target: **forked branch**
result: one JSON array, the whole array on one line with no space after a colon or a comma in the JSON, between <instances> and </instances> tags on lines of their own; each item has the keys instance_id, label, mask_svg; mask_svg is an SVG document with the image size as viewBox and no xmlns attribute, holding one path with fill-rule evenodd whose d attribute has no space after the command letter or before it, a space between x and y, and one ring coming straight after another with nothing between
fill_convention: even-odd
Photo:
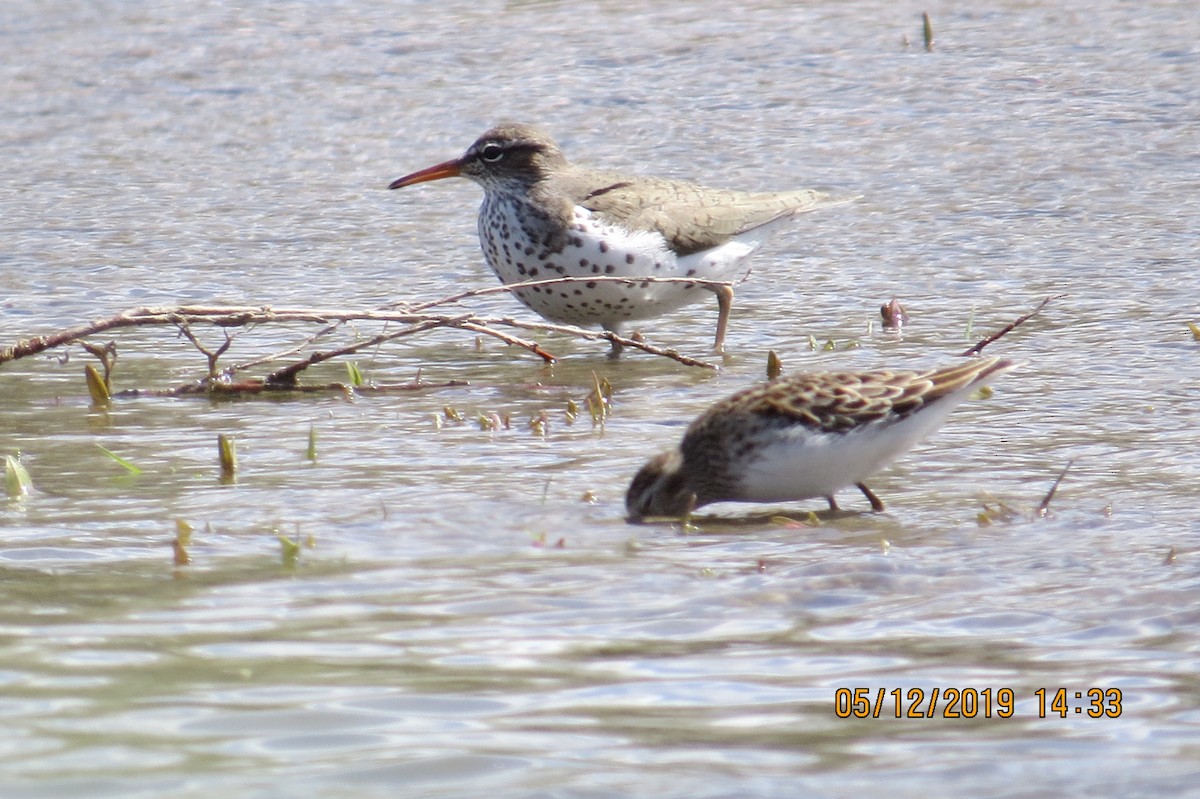
<instances>
[{"instance_id":1,"label":"forked branch","mask_svg":"<svg viewBox=\"0 0 1200 799\"><path fill-rule=\"evenodd\" d=\"M467 313L447 314L434 310L470 297L510 291L534 285L573 282L584 278L558 278L473 290L418 304L403 303L367 310L263 306L141 306L47 334L24 339L0 350L0 365L79 342L103 361L107 373L116 351L102 353L85 339L116 329L156 325L174 328L207 359L206 378L171 391L186 393L202 390L297 390L299 376L306 368L335 358L349 356L393 340L440 329L456 329L478 336L487 336L532 353L548 364L555 362L556 356L522 333L553 333L590 341L601 340L701 368L716 369L714 364L607 331L594 331L572 326ZM237 336L228 334L227 328L267 324L294 324L298 323L318 325L318 330L304 335L301 341L273 354L221 368L218 363ZM384 331L324 350L318 348L321 341L352 322L381 324ZM218 347L206 346L192 329L201 323L223 328L224 340ZM256 366L273 366L273 370L260 380L238 380L237 374ZM705 288L723 284L700 280L684 280ZM628 278L595 277L594 281L630 282ZM646 282L678 281L674 278L646 278Z\"/></svg>"}]
</instances>

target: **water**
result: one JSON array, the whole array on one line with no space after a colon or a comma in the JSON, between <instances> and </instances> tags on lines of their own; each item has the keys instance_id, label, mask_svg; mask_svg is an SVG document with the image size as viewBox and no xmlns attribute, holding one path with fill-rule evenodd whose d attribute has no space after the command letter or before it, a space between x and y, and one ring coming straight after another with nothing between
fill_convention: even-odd
<instances>
[{"instance_id":1,"label":"water","mask_svg":"<svg viewBox=\"0 0 1200 799\"><path fill-rule=\"evenodd\" d=\"M1200 743L1195 400L1199 388L1195 254L1200 225L1200 19L1190 4L933 4L936 51L920 48L920 9L887 4L377 3L38 3L12 1L3 10L0 139L0 345L141 305L195 303L362 308L493 284L473 235L478 189L462 181L384 192L390 179L454 155L499 118L541 122L579 161L757 190L815 185L864 196L853 205L808 216L767 245L737 295L727 359L719 376L641 355L608 362L602 345L543 337L559 365L459 333L404 339L357 356L370 380L469 384L352 398L337 393L239 401L145 397L89 408L78 348L0 366L0 454L20 450L37 491L0 507L0 778L4 797L111 796L856 796L885 787L890 796L1162 796L1194 792ZM803 527L811 503L771 508L716 506L692 528L626 525L621 498L632 472L711 402L761 378L769 347L792 369L939 363L1053 295L1065 295L989 350L1027 361L986 400L966 403L935 437L871 482L890 512L846 513ZM118 332L117 388L167 388L204 375L204 359L174 331ZM894 718L892 690L935 689L1013 690L1011 718ZM644 325L650 340L702 357L716 315L710 303ZM299 343L313 328L260 326L239 335L222 363L249 361ZM587 396L596 373L614 384L614 413L602 427L564 412ZM838 718L839 687L885 696L877 718ZM241 469L232 485L218 479L216 434L236 435ZM913 318L902 336L880 330L877 306L897 296ZM1089 688L1121 690L1119 717L1086 715ZM195 527L188 566L175 565L171 543L179 519ZM521 314L515 302L493 295L469 306L491 314ZM1074 461L1043 519L1034 510L1069 461ZM345 380L337 360L304 379ZM476 419L495 413L511 426L484 431ZM224 341L220 331L195 328L210 348ZM1048 706L1066 688L1066 719ZM435 425L449 405L466 420ZM132 475L97 444L138 466ZM544 437L527 422L545 412Z\"/></svg>"}]
</instances>

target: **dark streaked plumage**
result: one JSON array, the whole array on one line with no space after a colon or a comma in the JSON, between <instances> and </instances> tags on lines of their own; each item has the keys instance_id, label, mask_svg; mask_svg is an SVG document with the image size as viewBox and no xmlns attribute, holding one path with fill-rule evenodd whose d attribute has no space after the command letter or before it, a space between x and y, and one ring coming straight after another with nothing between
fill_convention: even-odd
<instances>
[{"instance_id":1,"label":"dark streaked plumage","mask_svg":"<svg viewBox=\"0 0 1200 799\"><path fill-rule=\"evenodd\" d=\"M861 481L893 460L937 428L977 383L1015 368L1014 361L998 358L965 361L947 368L923 371L894 370L805 373L784 377L738 393L712 406L689 426L679 447L656 456L636 474L627 492L626 505L630 518L685 515L700 506L719 501L789 501L824 496L832 509L838 509L833 494L840 488L856 484L878 512L884 505Z\"/></svg>"}]
</instances>

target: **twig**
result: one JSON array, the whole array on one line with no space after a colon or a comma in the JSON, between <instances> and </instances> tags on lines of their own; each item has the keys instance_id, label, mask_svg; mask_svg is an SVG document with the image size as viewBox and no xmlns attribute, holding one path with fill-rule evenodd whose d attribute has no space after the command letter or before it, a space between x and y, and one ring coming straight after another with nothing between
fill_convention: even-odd
<instances>
[{"instance_id":1,"label":"twig","mask_svg":"<svg viewBox=\"0 0 1200 799\"><path fill-rule=\"evenodd\" d=\"M563 334L586 340L604 340L628 347L639 349L650 354L669 358L685 365L715 370L719 370L719 366L709 362L683 355L674 350L661 348L640 340L626 337L606 330L596 331L561 324L528 322L507 317L489 321L519 328L541 330Z\"/></svg>"},{"instance_id":2,"label":"twig","mask_svg":"<svg viewBox=\"0 0 1200 799\"><path fill-rule=\"evenodd\" d=\"M440 327L458 328L498 338L508 344L521 347L530 351L549 363L554 363L557 359L554 355L542 349L537 343L506 334L495 329L471 315L464 315L456 317L437 316L425 319L402 330L377 335L368 339L328 352L317 352L305 359L271 373L265 380L269 384L283 386L294 386L298 373L310 366L332 358L353 354L388 341Z\"/></svg>"},{"instance_id":3,"label":"twig","mask_svg":"<svg viewBox=\"0 0 1200 799\"><path fill-rule=\"evenodd\" d=\"M691 284L713 291L720 288L735 285L731 282L682 277L631 277L594 275L596 276L564 277L530 280L521 282L468 290L454 295L414 305L401 302L380 306L381 309L402 308L411 312L420 312L432 307L459 302L464 299L500 293L509 293L526 288L571 283L613 282L623 284L660 283L682 283Z\"/></svg>"},{"instance_id":4,"label":"twig","mask_svg":"<svg viewBox=\"0 0 1200 799\"><path fill-rule=\"evenodd\" d=\"M208 363L208 378L214 380L218 377L217 363L220 357L230 348L233 339L225 330L225 341L214 352L202 344L191 330L186 320L180 320L176 322L177 328L206 359Z\"/></svg>"},{"instance_id":5,"label":"twig","mask_svg":"<svg viewBox=\"0 0 1200 799\"><path fill-rule=\"evenodd\" d=\"M685 365L716 369L716 365L606 331L594 331L567 325L478 316L469 313L456 316L434 315L416 312L398 312L331 309L222 306L179 306L175 307L140 307L126 310L112 316L51 334L23 340L11 347L0 349L0 364L37 354L107 330L132 326L193 324L201 322L227 327L266 323L308 322L327 325L352 321L390 322L408 325L404 330L375 337L293 366L294 374L315 363L396 338L439 327L464 327L464 322L479 326L479 333L493 336L529 350L545 360L554 357L532 342L505 336L495 327L511 327L520 329L560 333L587 340L606 340L675 360ZM280 377L287 383L285 374Z\"/></svg>"},{"instance_id":6,"label":"twig","mask_svg":"<svg viewBox=\"0 0 1200 799\"><path fill-rule=\"evenodd\" d=\"M474 321L464 321L452 326L494 337L510 345L522 347L539 356L547 363L554 363L558 360L556 356L542 349L538 343L515 337Z\"/></svg>"},{"instance_id":7,"label":"twig","mask_svg":"<svg viewBox=\"0 0 1200 799\"><path fill-rule=\"evenodd\" d=\"M1043 518L1048 515L1050 503L1054 496L1060 484L1072 466L1074 459L1070 459L1055 480L1047 493L1038 507L1036 513L1039 518Z\"/></svg>"},{"instance_id":8,"label":"twig","mask_svg":"<svg viewBox=\"0 0 1200 799\"><path fill-rule=\"evenodd\" d=\"M19 341L13 346L0 349L0 363L16 360L67 344L111 329L124 327L140 323L129 319L127 311L105 319L97 320L53 333L46 336L37 336Z\"/></svg>"},{"instance_id":9,"label":"twig","mask_svg":"<svg viewBox=\"0 0 1200 799\"><path fill-rule=\"evenodd\" d=\"M375 336L357 343L327 352L315 352L307 358L275 371L266 377L264 382L271 386L294 387L299 373L311 366L333 358L353 354L386 341L418 333L444 325L444 320L432 319L411 326L402 330Z\"/></svg>"},{"instance_id":10,"label":"twig","mask_svg":"<svg viewBox=\"0 0 1200 799\"><path fill-rule=\"evenodd\" d=\"M1035 309L1007 325L999 331L984 338L961 353L965 358L979 353L988 345L998 340L1039 313L1044 307L1052 301L1067 296L1064 294L1044 298Z\"/></svg>"},{"instance_id":11,"label":"twig","mask_svg":"<svg viewBox=\"0 0 1200 799\"><path fill-rule=\"evenodd\" d=\"M379 384L352 386L343 383L280 385L267 383L261 379L248 379L237 381L211 383L202 381L166 389L129 389L113 393L115 398L124 399L144 397L175 397L199 394L226 394L235 395L269 393L324 393L332 391L340 391L350 394L386 393L468 386L470 381L456 379L440 382L416 380L405 383Z\"/></svg>"},{"instance_id":12,"label":"twig","mask_svg":"<svg viewBox=\"0 0 1200 799\"><path fill-rule=\"evenodd\" d=\"M325 335L346 323L338 321L308 336L302 341L297 344L271 354L240 363L227 368L225 373L232 375L253 367L273 362L299 353Z\"/></svg>"}]
</instances>

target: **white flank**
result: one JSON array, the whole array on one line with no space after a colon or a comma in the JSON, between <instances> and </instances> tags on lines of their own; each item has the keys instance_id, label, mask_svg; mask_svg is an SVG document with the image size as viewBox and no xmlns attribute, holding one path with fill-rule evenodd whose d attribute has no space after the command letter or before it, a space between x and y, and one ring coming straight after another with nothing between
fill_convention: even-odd
<instances>
[{"instance_id":1,"label":"white flank","mask_svg":"<svg viewBox=\"0 0 1200 799\"><path fill-rule=\"evenodd\" d=\"M741 482L741 500L765 502L788 501L832 495L838 490L859 482L893 461L940 426L954 408L968 396L973 386L943 398L899 422L875 422L841 433L824 433L797 426L784 431L773 431L772 439L746 469Z\"/></svg>"}]
</instances>

